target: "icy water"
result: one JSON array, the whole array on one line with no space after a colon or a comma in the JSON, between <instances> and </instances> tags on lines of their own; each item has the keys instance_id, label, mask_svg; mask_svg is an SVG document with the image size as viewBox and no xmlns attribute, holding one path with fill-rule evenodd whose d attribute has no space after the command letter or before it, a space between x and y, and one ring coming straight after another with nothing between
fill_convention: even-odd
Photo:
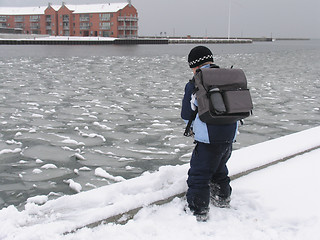
<instances>
[{"instance_id":1,"label":"icy water","mask_svg":"<svg viewBox=\"0 0 320 240\"><path fill-rule=\"evenodd\" d=\"M72 194L79 190L84 191L121 180L120 176L126 179L140 175L146 171L154 171L163 165L174 165L188 163L193 146L192 139L183 137L184 124L180 118L181 101L185 84L192 77L191 72L186 63L186 56L194 45L140 45L136 46L0 46L0 208L10 204L23 205L27 198L37 195L47 195L51 198L67 194ZM254 115L247 119L244 125L240 127L235 149L282 136L319 125L320 115L319 105L320 73L320 40L308 41L282 41L247 44L207 45L214 53L215 62L222 67L232 66L244 69L247 76L254 103Z\"/></svg>"}]
</instances>

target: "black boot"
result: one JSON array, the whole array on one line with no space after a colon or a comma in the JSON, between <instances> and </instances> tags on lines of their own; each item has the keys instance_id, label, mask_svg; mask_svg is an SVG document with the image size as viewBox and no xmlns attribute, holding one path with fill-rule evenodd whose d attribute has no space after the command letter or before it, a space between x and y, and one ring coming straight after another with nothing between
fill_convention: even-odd
<instances>
[{"instance_id":1,"label":"black boot","mask_svg":"<svg viewBox=\"0 0 320 240\"><path fill-rule=\"evenodd\" d=\"M222 208L230 208L230 201L231 201L230 197L222 197L220 193L220 187L219 185L214 183L210 183L210 200L211 204L212 204L217 207Z\"/></svg>"}]
</instances>

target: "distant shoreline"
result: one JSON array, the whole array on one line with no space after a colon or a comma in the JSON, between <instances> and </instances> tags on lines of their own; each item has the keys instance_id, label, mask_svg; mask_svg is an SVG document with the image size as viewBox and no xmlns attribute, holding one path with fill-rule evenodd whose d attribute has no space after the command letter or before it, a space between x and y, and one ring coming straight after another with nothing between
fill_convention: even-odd
<instances>
[{"instance_id":1,"label":"distant shoreline","mask_svg":"<svg viewBox=\"0 0 320 240\"><path fill-rule=\"evenodd\" d=\"M97 37L83 37L61 36L33 35L15 34L0 34L0 45L105 45L109 44L122 45L153 44L196 44L200 43L207 44L248 44L254 42L271 42L277 40L311 40L307 38L263 38L229 38L231 39L220 37L215 38L211 37L204 38L198 37L147 37L149 36L134 38L119 38Z\"/></svg>"}]
</instances>

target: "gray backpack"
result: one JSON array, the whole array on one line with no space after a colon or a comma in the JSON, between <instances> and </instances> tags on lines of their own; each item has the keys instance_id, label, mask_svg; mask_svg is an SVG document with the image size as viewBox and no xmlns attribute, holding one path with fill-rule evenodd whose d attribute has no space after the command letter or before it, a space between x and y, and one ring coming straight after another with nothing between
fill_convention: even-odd
<instances>
[{"instance_id":1,"label":"gray backpack","mask_svg":"<svg viewBox=\"0 0 320 240\"><path fill-rule=\"evenodd\" d=\"M231 69L219 68L203 68L198 70L194 77L195 81L197 102L198 102L198 111L200 120L209 124L229 124L234 123L247 117L252 114L253 105L250 93L247 87L247 80L244 73L241 69L237 69L229 68Z\"/></svg>"}]
</instances>

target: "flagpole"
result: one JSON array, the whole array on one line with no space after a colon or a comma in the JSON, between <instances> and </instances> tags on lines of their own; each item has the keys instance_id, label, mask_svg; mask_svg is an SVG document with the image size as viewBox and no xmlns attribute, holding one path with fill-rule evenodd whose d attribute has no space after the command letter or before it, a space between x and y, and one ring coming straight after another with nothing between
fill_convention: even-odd
<instances>
[{"instance_id":1,"label":"flagpole","mask_svg":"<svg viewBox=\"0 0 320 240\"><path fill-rule=\"evenodd\" d=\"M230 39L230 32L231 18L231 0L229 0L229 6L228 21L228 39Z\"/></svg>"}]
</instances>

